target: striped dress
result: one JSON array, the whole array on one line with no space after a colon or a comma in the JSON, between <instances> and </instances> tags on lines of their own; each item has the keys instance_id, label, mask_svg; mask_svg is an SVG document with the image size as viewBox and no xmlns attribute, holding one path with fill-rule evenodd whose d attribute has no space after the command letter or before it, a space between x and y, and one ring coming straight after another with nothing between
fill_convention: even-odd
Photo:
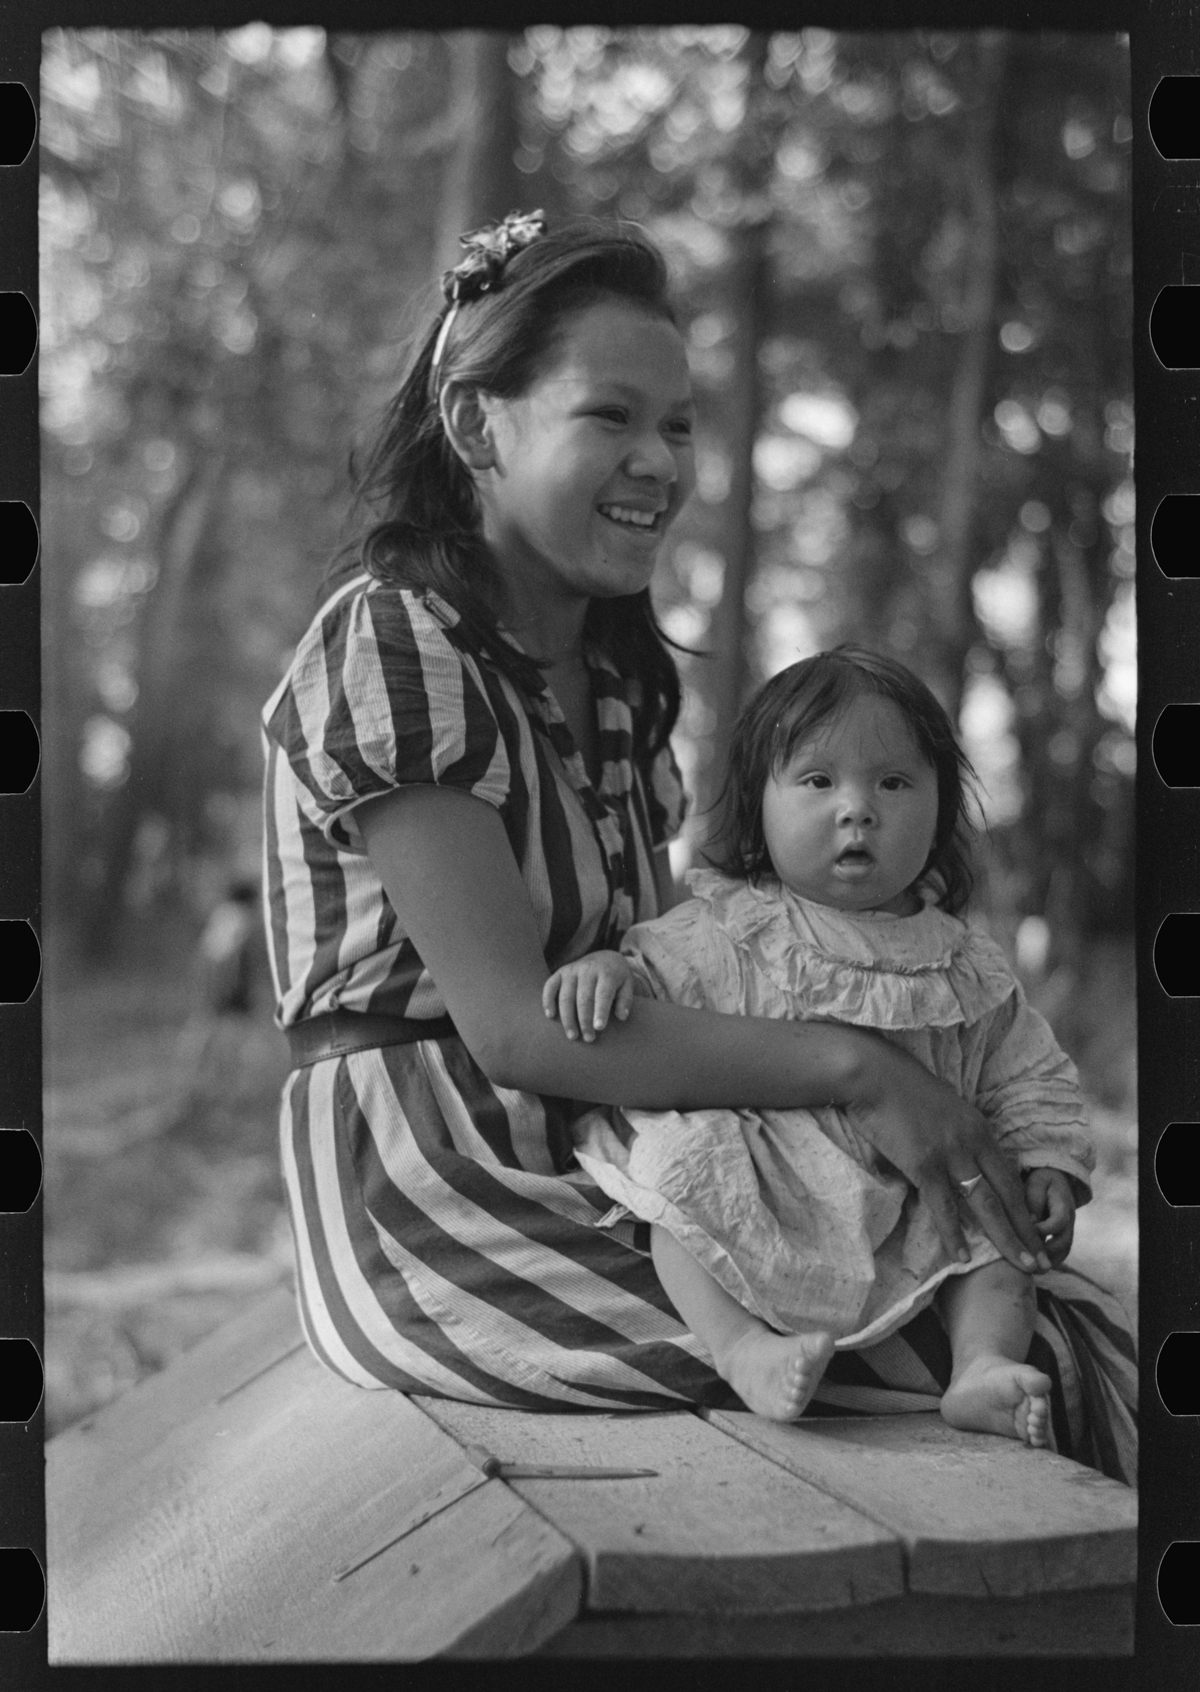
<instances>
[{"instance_id":1,"label":"striped dress","mask_svg":"<svg viewBox=\"0 0 1200 1692\"><path fill-rule=\"evenodd\" d=\"M455 1035L326 1059L289 1075L282 1098L281 1143L304 1333L317 1358L353 1383L507 1406L583 1410L698 1404L739 1407L698 1340L681 1325L651 1266L646 1225L612 1215L613 1204L574 1164L567 1103L491 1084ZM677 770L668 751L641 768L633 758L634 685L598 652L589 654L603 771L594 789L552 694L526 694L472 645L450 605L361 575L326 600L264 712L266 877L269 941L281 1027L336 1009L436 1020L446 1010L365 855L354 814L359 802L411 783L454 786L497 808L529 894L549 967L617 942L629 926L656 913L652 853L678 830L684 804ZM1056 1379L1054 1435L1059 1449L1122 1479L1133 1479L1134 1347L1118 1304L1082 1278L1061 1271L1039 1279L1039 1329L1030 1359ZM949 1348L939 1320L931 1309L876 1347L835 1357L812 1409L866 1412L933 1408L949 1376Z\"/></svg>"}]
</instances>

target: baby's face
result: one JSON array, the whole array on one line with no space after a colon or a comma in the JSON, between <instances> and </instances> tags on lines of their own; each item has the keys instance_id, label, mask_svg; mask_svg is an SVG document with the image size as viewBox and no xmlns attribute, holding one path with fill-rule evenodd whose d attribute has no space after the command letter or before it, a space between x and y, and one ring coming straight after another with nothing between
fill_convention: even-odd
<instances>
[{"instance_id":1,"label":"baby's face","mask_svg":"<svg viewBox=\"0 0 1200 1692\"><path fill-rule=\"evenodd\" d=\"M851 701L842 713L824 724L770 777L764 793L762 815L765 839L774 869L782 882L802 897L847 911L882 910L908 915L920 906L911 886L923 870L933 843L938 813L937 779L933 767L922 754L903 714L890 700L866 694Z\"/></svg>"}]
</instances>

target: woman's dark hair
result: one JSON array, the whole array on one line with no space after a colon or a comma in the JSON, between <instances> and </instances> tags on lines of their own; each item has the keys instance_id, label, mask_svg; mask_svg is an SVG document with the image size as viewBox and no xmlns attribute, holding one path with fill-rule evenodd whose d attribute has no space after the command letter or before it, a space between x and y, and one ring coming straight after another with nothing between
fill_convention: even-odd
<instances>
[{"instance_id":1,"label":"woman's dark hair","mask_svg":"<svg viewBox=\"0 0 1200 1692\"><path fill-rule=\"evenodd\" d=\"M937 904L955 916L965 908L973 885L968 798L977 779L944 709L924 682L902 664L865 648L844 645L793 664L771 678L741 712L732 734L726 783L719 799L720 821L712 849L705 854L716 868L754 883L764 874L774 874L762 826L762 800L768 779L787 763L798 746L855 699L867 695L889 700L899 708L937 779L938 809L933 845L915 885L931 892Z\"/></svg>"},{"instance_id":2,"label":"woman's dark hair","mask_svg":"<svg viewBox=\"0 0 1200 1692\"><path fill-rule=\"evenodd\" d=\"M332 581L364 567L378 578L420 590L433 589L455 608L473 642L525 690L541 688L541 672L497 633L501 580L482 537L478 501L470 475L445 437L431 371L444 312L414 345L404 377L357 472L355 511L360 531L334 563ZM552 229L509 258L492 289L458 305L437 370L438 389L449 379L463 380L503 399L525 393L555 351L569 317L608 299L627 300L674 324L662 254L635 225L581 217ZM664 746L678 716L681 689L667 639L655 621L647 589L630 597L590 601L584 633L627 675L639 680L641 703L635 714L635 749L650 755Z\"/></svg>"}]
</instances>

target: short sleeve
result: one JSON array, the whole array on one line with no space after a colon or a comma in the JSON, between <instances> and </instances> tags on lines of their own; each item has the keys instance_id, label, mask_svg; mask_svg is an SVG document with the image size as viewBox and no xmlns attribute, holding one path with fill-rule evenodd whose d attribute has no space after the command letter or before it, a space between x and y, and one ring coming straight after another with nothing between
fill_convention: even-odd
<instances>
[{"instance_id":1,"label":"short sleeve","mask_svg":"<svg viewBox=\"0 0 1200 1692\"><path fill-rule=\"evenodd\" d=\"M687 799L679 768L669 743L643 769L643 783L646 796L648 828L651 848L657 848L675 839L681 831L687 810Z\"/></svg>"},{"instance_id":2,"label":"short sleeve","mask_svg":"<svg viewBox=\"0 0 1200 1692\"><path fill-rule=\"evenodd\" d=\"M691 1008L735 1012L740 1010L740 974L736 951L712 919L706 903L694 899L682 903L660 917L633 926L622 939L621 950L647 995Z\"/></svg>"},{"instance_id":3,"label":"short sleeve","mask_svg":"<svg viewBox=\"0 0 1200 1692\"><path fill-rule=\"evenodd\" d=\"M494 706L478 664L453 643L438 608L409 591L359 579L326 606L303 637L288 673L264 712L265 735L279 744L294 774L307 793L325 837L339 849L361 854L363 847L353 812L361 802L408 784L448 786L472 794L499 808L510 788L509 764Z\"/></svg>"}]
</instances>

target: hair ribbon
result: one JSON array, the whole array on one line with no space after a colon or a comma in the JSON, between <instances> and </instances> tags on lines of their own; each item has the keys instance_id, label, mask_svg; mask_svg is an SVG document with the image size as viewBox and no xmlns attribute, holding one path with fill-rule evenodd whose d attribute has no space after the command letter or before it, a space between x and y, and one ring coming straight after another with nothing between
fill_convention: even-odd
<instances>
[{"instance_id":1,"label":"hair ribbon","mask_svg":"<svg viewBox=\"0 0 1200 1692\"><path fill-rule=\"evenodd\" d=\"M498 287L510 259L545 233L548 224L541 209L530 213L511 212L501 221L461 235L460 243L466 250L466 257L442 275L441 288L449 307L441 324L431 359L431 386L436 394L440 388L440 372L450 331L462 303L474 300Z\"/></svg>"}]
</instances>

